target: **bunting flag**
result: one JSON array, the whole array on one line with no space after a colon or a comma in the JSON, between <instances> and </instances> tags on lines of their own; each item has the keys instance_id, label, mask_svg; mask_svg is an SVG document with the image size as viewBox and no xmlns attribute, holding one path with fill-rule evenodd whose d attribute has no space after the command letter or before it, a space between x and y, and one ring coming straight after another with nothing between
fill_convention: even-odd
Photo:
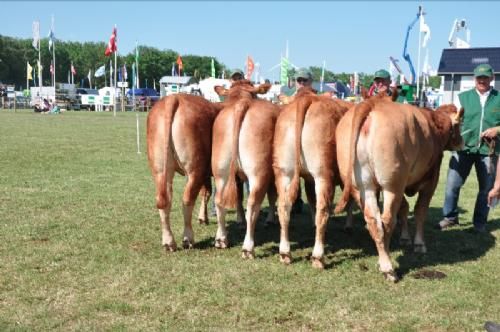
<instances>
[{"instance_id":1,"label":"bunting flag","mask_svg":"<svg viewBox=\"0 0 500 332\"><path fill-rule=\"evenodd\" d=\"M105 73L105 65L103 65L97 69L94 74L94 77L102 77Z\"/></svg>"},{"instance_id":2,"label":"bunting flag","mask_svg":"<svg viewBox=\"0 0 500 332\"><path fill-rule=\"evenodd\" d=\"M254 63L253 59L249 56L247 56L247 65L246 63L247 70L246 77L249 81L251 79L254 69Z\"/></svg>"},{"instance_id":3,"label":"bunting flag","mask_svg":"<svg viewBox=\"0 0 500 332\"><path fill-rule=\"evenodd\" d=\"M213 57L211 60L211 77L215 78L215 65Z\"/></svg>"},{"instance_id":4,"label":"bunting flag","mask_svg":"<svg viewBox=\"0 0 500 332\"><path fill-rule=\"evenodd\" d=\"M33 76L32 75L33 69L29 62L27 62L27 79L29 80L33 80Z\"/></svg>"},{"instance_id":5,"label":"bunting flag","mask_svg":"<svg viewBox=\"0 0 500 332\"><path fill-rule=\"evenodd\" d=\"M115 26L109 40L108 45L105 51L105 56L109 56L113 53L117 51L117 30L116 26Z\"/></svg>"},{"instance_id":6,"label":"bunting flag","mask_svg":"<svg viewBox=\"0 0 500 332\"><path fill-rule=\"evenodd\" d=\"M32 45L34 48L38 50L39 49L40 35L40 26L39 21L34 21L32 25L33 36L33 40Z\"/></svg>"},{"instance_id":7,"label":"bunting flag","mask_svg":"<svg viewBox=\"0 0 500 332\"><path fill-rule=\"evenodd\" d=\"M74 75L78 74L77 73L75 68L72 62L71 64L71 73Z\"/></svg>"},{"instance_id":8,"label":"bunting flag","mask_svg":"<svg viewBox=\"0 0 500 332\"><path fill-rule=\"evenodd\" d=\"M289 62L287 58L281 58L280 69L280 84L283 85L287 85L288 83L288 72Z\"/></svg>"},{"instance_id":9,"label":"bunting flag","mask_svg":"<svg viewBox=\"0 0 500 332\"><path fill-rule=\"evenodd\" d=\"M180 55L179 54L176 62L178 65L179 71L178 75L179 74L180 77L181 75L181 71L183 70L183 66L182 59Z\"/></svg>"}]
</instances>

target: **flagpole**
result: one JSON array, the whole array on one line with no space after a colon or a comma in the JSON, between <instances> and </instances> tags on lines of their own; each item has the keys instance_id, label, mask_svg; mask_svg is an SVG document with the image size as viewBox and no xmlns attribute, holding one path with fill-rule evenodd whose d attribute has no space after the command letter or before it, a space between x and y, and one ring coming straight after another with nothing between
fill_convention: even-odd
<instances>
[{"instance_id":1,"label":"flagpole","mask_svg":"<svg viewBox=\"0 0 500 332\"><path fill-rule=\"evenodd\" d=\"M29 79L28 68L27 66L26 75L26 82L27 90L29 90ZM26 63L29 65L29 62Z\"/></svg>"},{"instance_id":2,"label":"flagpole","mask_svg":"<svg viewBox=\"0 0 500 332\"><path fill-rule=\"evenodd\" d=\"M39 88L39 92L41 98L42 96L42 89L41 91L42 85L42 78L41 61L41 39L39 39L38 42L38 51L39 55L38 64Z\"/></svg>"},{"instance_id":3,"label":"flagpole","mask_svg":"<svg viewBox=\"0 0 500 332\"><path fill-rule=\"evenodd\" d=\"M115 118L116 116L116 91L117 73L117 50L115 50L114 53L115 62L114 65L114 103L113 112ZM116 24L115 24L114 28L115 30L113 31L116 31L116 26ZM116 40L114 42L116 46ZM116 36L114 37L116 38Z\"/></svg>"},{"instance_id":4,"label":"flagpole","mask_svg":"<svg viewBox=\"0 0 500 332\"><path fill-rule=\"evenodd\" d=\"M137 88L139 88L139 72L138 55L138 45L136 40L136 57L135 55L136 69L137 81L136 85L137 83Z\"/></svg>"},{"instance_id":5,"label":"flagpole","mask_svg":"<svg viewBox=\"0 0 500 332\"><path fill-rule=\"evenodd\" d=\"M323 64L320 83L320 92L323 92L324 77L324 73L326 62L324 59Z\"/></svg>"},{"instance_id":6,"label":"flagpole","mask_svg":"<svg viewBox=\"0 0 500 332\"><path fill-rule=\"evenodd\" d=\"M420 83L419 78L421 73L420 68L421 47L421 34L422 36L421 28L423 16L423 11L422 6L419 6L419 34L418 51L417 70L417 78L416 76L417 85L416 96L418 101L420 106Z\"/></svg>"}]
</instances>

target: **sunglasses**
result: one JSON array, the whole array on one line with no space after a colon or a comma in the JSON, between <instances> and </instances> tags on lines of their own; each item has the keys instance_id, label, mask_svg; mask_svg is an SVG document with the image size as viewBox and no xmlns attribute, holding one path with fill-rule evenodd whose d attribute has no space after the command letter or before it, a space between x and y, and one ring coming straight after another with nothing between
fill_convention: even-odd
<instances>
[{"instance_id":1,"label":"sunglasses","mask_svg":"<svg viewBox=\"0 0 500 332\"><path fill-rule=\"evenodd\" d=\"M304 83L308 82L308 79L300 78L299 77L296 81L299 83Z\"/></svg>"}]
</instances>

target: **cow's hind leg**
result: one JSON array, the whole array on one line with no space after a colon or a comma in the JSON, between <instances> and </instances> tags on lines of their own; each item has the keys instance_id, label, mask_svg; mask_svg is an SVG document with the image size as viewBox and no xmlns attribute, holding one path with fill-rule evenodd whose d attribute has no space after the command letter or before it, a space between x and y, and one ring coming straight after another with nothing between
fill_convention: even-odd
<instances>
[{"instance_id":1,"label":"cow's hind leg","mask_svg":"<svg viewBox=\"0 0 500 332\"><path fill-rule=\"evenodd\" d=\"M290 264L292 259L291 255L289 237L289 226L292 204L287 197L288 193L287 194L286 188L290 185L291 179L291 175L289 176L283 174L276 177L276 185L278 193L278 214L280 225L280 242L279 247L280 261L285 264Z\"/></svg>"},{"instance_id":2,"label":"cow's hind leg","mask_svg":"<svg viewBox=\"0 0 500 332\"><path fill-rule=\"evenodd\" d=\"M333 193L333 183L327 179L318 179L315 186L316 190L316 200L317 198L315 221L316 228L315 243L311 258L313 267L323 269L324 267L324 245L325 235Z\"/></svg>"},{"instance_id":3,"label":"cow's hind leg","mask_svg":"<svg viewBox=\"0 0 500 332\"><path fill-rule=\"evenodd\" d=\"M171 168L166 174L161 170L155 170L154 175L154 179L156 187L156 204L159 211L162 235L162 245L168 253L174 251L178 248L177 247L174 236L171 229L170 222L170 214L172 202L172 195L173 191L172 184L174 172Z\"/></svg>"},{"instance_id":4,"label":"cow's hind leg","mask_svg":"<svg viewBox=\"0 0 500 332\"><path fill-rule=\"evenodd\" d=\"M243 243L242 252L242 258L254 258L254 250L255 242L254 238L255 228L256 223L260 210L262 202L265 196L268 185L267 181L258 178L249 179L250 192L247 202L247 209L246 214L247 226L245 238Z\"/></svg>"},{"instance_id":5,"label":"cow's hind leg","mask_svg":"<svg viewBox=\"0 0 500 332\"><path fill-rule=\"evenodd\" d=\"M201 189L200 194L201 200L199 212L198 217L199 224L209 225L208 224L208 204L211 194L212 190L211 185L211 179L212 178L208 177L207 178Z\"/></svg>"},{"instance_id":6,"label":"cow's hind leg","mask_svg":"<svg viewBox=\"0 0 500 332\"><path fill-rule=\"evenodd\" d=\"M312 220L315 220L315 218L317 203L316 190L314 178L311 177L309 178L304 179L304 186L307 199L311 212Z\"/></svg>"},{"instance_id":7,"label":"cow's hind leg","mask_svg":"<svg viewBox=\"0 0 500 332\"><path fill-rule=\"evenodd\" d=\"M407 246L411 244L411 240L410 235L408 223L409 205L406 199L403 197L400 208L398 214L398 222L400 223L401 231L399 242L401 246Z\"/></svg>"},{"instance_id":8,"label":"cow's hind leg","mask_svg":"<svg viewBox=\"0 0 500 332\"><path fill-rule=\"evenodd\" d=\"M426 192L424 191L419 193L416 204L415 203L414 215L416 228L414 240L414 252L419 253L426 253L427 251L424 239L424 225L428 210L428 207L432 198L432 193Z\"/></svg>"},{"instance_id":9,"label":"cow's hind leg","mask_svg":"<svg viewBox=\"0 0 500 332\"><path fill-rule=\"evenodd\" d=\"M277 220L276 219L276 214L277 206L276 208L277 198L277 191L274 183L270 183L268 187L267 194L269 205L268 213L266 217L265 224L267 225L271 225L278 224Z\"/></svg>"},{"instance_id":10,"label":"cow's hind leg","mask_svg":"<svg viewBox=\"0 0 500 332\"><path fill-rule=\"evenodd\" d=\"M204 176L197 173L188 174L188 180L185 187L183 197L183 212L184 222L183 245L184 248L189 249L194 246L194 234L192 226L192 214L194 207L196 199L205 180Z\"/></svg>"},{"instance_id":11,"label":"cow's hind leg","mask_svg":"<svg viewBox=\"0 0 500 332\"><path fill-rule=\"evenodd\" d=\"M237 189L237 194L238 196L236 209L237 217L237 222L240 228L243 229L246 227L246 223L244 207L243 208L244 190L244 182L238 177L236 177Z\"/></svg>"},{"instance_id":12,"label":"cow's hind leg","mask_svg":"<svg viewBox=\"0 0 500 332\"><path fill-rule=\"evenodd\" d=\"M384 200L384 207L382 216L381 216L383 228L383 232L384 248L386 253L389 260L387 265L381 266L381 270L384 274L387 279L394 282L398 280L398 277L393 269L391 264L389 255L390 251L390 244L391 238L395 228L397 220L397 215L401 205L401 201L403 197L403 192L395 192L384 190L383 194Z\"/></svg>"},{"instance_id":13,"label":"cow's hind leg","mask_svg":"<svg viewBox=\"0 0 500 332\"><path fill-rule=\"evenodd\" d=\"M218 225L215 238L215 247L221 249L228 248L229 244L227 237L227 231L225 223L225 218L226 210L222 203L222 199L223 191L225 183L224 179L221 177L215 177L216 193L214 198L216 210L217 220L217 225Z\"/></svg>"}]
</instances>

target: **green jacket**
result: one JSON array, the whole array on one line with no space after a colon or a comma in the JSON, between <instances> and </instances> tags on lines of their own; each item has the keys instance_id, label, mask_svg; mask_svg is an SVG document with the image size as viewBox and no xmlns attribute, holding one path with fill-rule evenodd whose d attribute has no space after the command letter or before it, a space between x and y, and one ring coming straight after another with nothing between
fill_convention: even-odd
<instances>
[{"instance_id":1,"label":"green jacket","mask_svg":"<svg viewBox=\"0 0 500 332\"><path fill-rule=\"evenodd\" d=\"M487 129L494 127L500 126L500 96L498 91L492 88L485 103L484 110L481 105L479 95L475 88L472 89L459 94L459 98L461 105L464 109L464 116L461 130L465 145L463 151L470 153L478 153L484 155L489 155L489 146L480 138L480 134ZM497 143L495 147L495 154L499 155L500 149L500 144L497 139Z\"/></svg>"}]
</instances>

